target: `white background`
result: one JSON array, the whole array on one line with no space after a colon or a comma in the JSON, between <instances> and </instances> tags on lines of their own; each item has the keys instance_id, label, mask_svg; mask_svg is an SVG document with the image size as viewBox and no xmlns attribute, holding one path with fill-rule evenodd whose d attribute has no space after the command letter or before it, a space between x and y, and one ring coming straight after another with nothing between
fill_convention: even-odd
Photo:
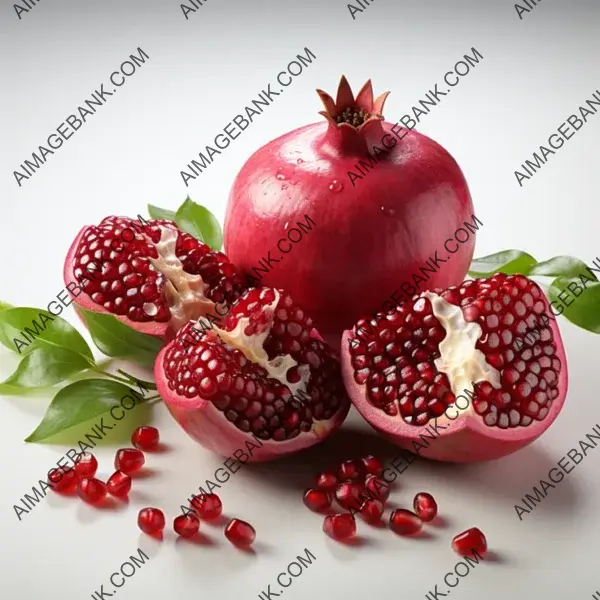
<instances>
[{"instance_id":1,"label":"white background","mask_svg":"<svg viewBox=\"0 0 600 600\"><path fill-rule=\"evenodd\" d=\"M386 107L387 120L395 122L474 46L485 58L417 127L446 147L456 158L467 177L478 217L484 222L475 247L478 256L508 248L522 248L541 260L568 253L590 263L600 252L598 237L598 143L600 116L595 116L521 189L512 172L599 87L600 4L596 2L545 0L520 21L511 1L376 1L353 21L344 2L322 0L318 2L210 0L186 21L177 2L168 0L44 1L18 19L9 1L0 6L1 51L0 240L3 273L0 298L15 305L45 306L62 287L62 264L68 246L80 227L110 214L137 215L148 202L175 209L188 193L222 219L232 179L251 152L277 135L318 119L317 86L333 93L342 72L356 89L370 76L376 92L393 90ZM223 538L222 526L202 526L211 542L204 545L177 542L170 532L161 544L139 533L135 522L138 509L149 504L164 508L170 522L183 502L221 462L185 436L160 404L152 417L170 451L147 457L153 476L135 481L129 505L104 511L51 494L19 523L12 507L70 446L25 444L22 440L34 429L44 412L50 397L1 398L0 478L0 597L81 599L99 588L119 566L141 547L152 559L118 591L121 599L197 597L219 600L253 597L268 586L307 547L317 559L285 592L286 600L306 598L422 598L459 560L449 547L453 534L475 525L485 532L495 558L477 567L456 587L453 598L588 598L600 587L599 556L600 449L593 452L521 523L513 506L600 419L597 395L599 338L561 321L572 383L563 412L549 431L531 447L503 460L468 467L419 462L405 472L392 498L396 505L409 506L416 491L429 491L437 497L446 526L426 528L430 536L414 541L359 524L361 544L346 548L323 536L320 517L302 507L301 492L330 460L359 451L393 457L395 451L352 414L337 437L319 448L279 463L241 469L221 490L226 514L249 520L258 530L254 555L237 551ZM187 190L178 172L307 45L318 58ZM21 189L11 173L139 46L151 57ZM116 444L95 450L101 463L100 476L109 476ZM1 379L15 370L16 358L1 349ZM70 307L66 318L77 322Z\"/></svg>"}]
</instances>

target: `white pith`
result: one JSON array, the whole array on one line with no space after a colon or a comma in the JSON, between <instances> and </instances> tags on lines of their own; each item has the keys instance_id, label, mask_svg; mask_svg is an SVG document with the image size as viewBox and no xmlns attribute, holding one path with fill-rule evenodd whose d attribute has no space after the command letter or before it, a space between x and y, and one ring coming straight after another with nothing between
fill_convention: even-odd
<instances>
[{"instance_id":1,"label":"white pith","mask_svg":"<svg viewBox=\"0 0 600 600\"><path fill-rule=\"evenodd\" d=\"M167 280L164 287L165 293L171 316L170 323L173 328L177 330L190 320L209 313L213 311L215 304L205 294L209 286L205 283L200 275L196 275L185 272L182 264L175 252L179 231L158 224L162 236L156 245L147 237L148 241L156 248L158 258L149 258L151 263ZM154 305L146 303L143 308L150 317Z\"/></svg>"},{"instance_id":2,"label":"white pith","mask_svg":"<svg viewBox=\"0 0 600 600\"><path fill-rule=\"evenodd\" d=\"M299 390L305 392L310 376L310 368L307 364L299 366L298 371L301 379L296 383L288 382L286 374L289 369L299 364L288 354L269 360L268 355L264 348L264 342L270 333L274 318L275 311L281 296L277 290L273 290L275 295L274 302L263 307L263 311L269 320L263 332L250 335L246 335L244 330L250 323L250 317L241 317L232 331L223 330L216 327L213 328L219 337L226 343L242 352L248 360L263 367L267 372L268 376L279 381L290 389L291 392L295 397Z\"/></svg>"},{"instance_id":3,"label":"white pith","mask_svg":"<svg viewBox=\"0 0 600 600\"><path fill-rule=\"evenodd\" d=\"M445 374L448 378L452 392L457 397L461 395L468 397L473 391L473 383L488 382L495 388L501 388L500 372L487 362L484 354L475 347L483 332L479 324L474 322L467 322L460 307L449 303L440 296L431 292L425 292L421 295L431 302L433 314L439 321L446 333L445 338L439 344L440 357L433 362L439 371ZM460 409L456 406L458 412L472 412L472 406L470 401L465 409Z\"/></svg>"}]
</instances>

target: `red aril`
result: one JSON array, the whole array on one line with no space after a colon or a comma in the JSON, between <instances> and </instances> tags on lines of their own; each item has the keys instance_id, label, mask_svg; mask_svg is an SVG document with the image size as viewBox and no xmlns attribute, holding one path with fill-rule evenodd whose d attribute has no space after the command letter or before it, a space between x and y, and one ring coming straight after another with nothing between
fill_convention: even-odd
<instances>
[{"instance_id":1,"label":"red aril","mask_svg":"<svg viewBox=\"0 0 600 600\"><path fill-rule=\"evenodd\" d=\"M240 519L234 518L226 526L224 534L229 541L236 546L241 547L248 547L254 543L256 536L256 531L250 524Z\"/></svg>"},{"instance_id":2,"label":"red aril","mask_svg":"<svg viewBox=\"0 0 600 600\"><path fill-rule=\"evenodd\" d=\"M356 532L356 523L354 518L351 514L346 513L342 514L327 515L324 519L323 526L323 530L327 535L333 539L340 541L349 539L355 536Z\"/></svg>"},{"instance_id":3,"label":"red aril","mask_svg":"<svg viewBox=\"0 0 600 600\"><path fill-rule=\"evenodd\" d=\"M75 467L74 465L75 474L80 478L92 478L96 473L98 466L97 460L93 454L86 452L79 454L75 460Z\"/></svg>"},{"instance_id":4,"label":"red aril","mask_svg":"<svg viewBox=\"0 0 600 600\"><path fill-rule=\"evenodd\" d=\"M454 158L439 144L422 134L385 121L382 114L387 92L374 99L371 82L367 81L355 98L346 79L342 76L335 101L323 91L317 90L325 109L321 114L326 120L293 130L268 143L254 153L242 167L231 189L224 227L224 245L229 258L246 274L261 278L260 284L285 289L312 315L321 334L331 345L338 345L343 330L349 328L363 314L377 310L402 284L410 289L414 274L425 269L423 290L457 284L465 277L474 250L475 236L458 246L452 259L436 268L426 264L443 246L444 240L473 216L473 206L465 178ZM264 256L285 263L273 265L266 273L259 267Z\"/></svg>"},{"instance_id":5,"label":"red aril","mask_svg":"<svg viewBox=\"0 0 600 600\"><path fill-rule=\"evenodd\" d=\"M566 358L559 330L544 294L536 283L521 275L496 274L492 277L466 281L459 286L419 294L387 314L379 313L372 320L361 319L351 331L345 332L341 358L344 381L352 402L371 425L402 447L424 457L459 462L489 460L507 455L533 442L553 423L563 406L568 382ZM548 319L534 340L523 335L540 321Z\"/></svg>"},{"instance_id":6,"label":"red aril","mask_svg":"<svg viewBox=\"0 0 600 600\"><path fill-rule=\"evenodd\" d=\"M134 330L157 337L169 337L190 319L215 313L215 305L232 302L247 287L237 270L223 253L213 251L205 244L179 229L173 221L159 220L138 221L124 217L108 216L98 225L85 226L79 233L70 248L64 265L64 278L77 306L93 312L110 314Z\"/></svg>"},{"instance_id":7,"label":"red aril","mask_svg":"<svg viewBox=\"0 0 600 600\"><path fill-rule=\"evenodd\" d=\"M462 556L470 555L476 552L481 555L485 554L487 551L487 541L484 534L477 528L471 528L455 536L452 541L452 546L453 550Z\"/></svg>"},{"instance_id":8,"label":"red aril","mask_svg":"<svg viewBox=\"0 0 600 600\"><path fill-rule=\"evenodd\" d=\"M356 461L352 460L348 460L341 464L338 470L337 477L339 481L354 480L359 480L364 473L362 465Z\"/></svg>"},{"instance_id":9,"label":"red aril","mask_svg":"<svg viewBox=\"0 0 600 600\"><path fill-rule=\"evenodd\" d=\"M384 466L381 460L371 455L367 455L361 459L364 471L367 474L375 475L380 478L384 470Z\"/></svg>"},{"instance_id":10,"label":"red aril","mask_svg":"<svg viewBox=\"0 0 600 600\"><path fill-rule=\"evenodd\" d=\"M304 504L311 510L317 512L325 511L330 508L332 501L332 497L330 493L324 490L318 489L309 489L304 492L303 500Z\"/></svg>"},{"instance_id":11,"label":"red aril","mask_svg":"<svg viewBox=\"0 0 600 600\"><path fill-rule=\"evenodd\" d=\"M212 494L201 494L197 496L194 495L192 500L190 503L190 507L201 519L209 521L217 519L222 513L222 503L218 495L210 493Z\"/></svg>"},{"instance_id":12,"label":"red aril","mask_svg":"<svg viewBox=\"0 0 600 600\"><path fill-rule=\"evenodd\" d=\"M171 413L191 437L209 449L224 456L246 456L245 462L270 460L311 446L323 440L342 423L348 412L349 404L341 378L339 362L332 349L316 337L310 317L284 291L258 287L247 292L229 312L219 327L210 328L202 321L184 326L158 356L154 369L157 388Z\"/></svg>"},{"instance_id":13,"label":"red aril","mask_svg":"<svg viewBox=\"0 0 600 600\"><path fill-rule=\"evenodd\" d=\"M360 515L367 523L372 524L377 524L381 522L381 518L383 514L384 508L383 503L378 500L368 499L363 502L358 511L357 511Z\"/></svg>"},{"instance_id":14,"label":"red aril","mask_svg":"<svg viewBox=\"0 0 600 600\"><path fill-rule=\"evenodd\" d=\"M138 514L138 520L137 520L139 528L145 533L149 535L154 535L162 533L166 524L164 513L159 509L151 507L147 507L140 510Z\"/></svg>"},{"instance_id":15,"label":"red aril","mask_svg":"<svg viewBox=\"0 0 600 600\"><path fill-rule=\"evenodd\" d=\"M82 478L78 483L77 491L80 498L85 501L92 504L97 504L104 500L107 494L107 487L103 482L95 478Z\"/></svg>"},{"instance_id":16,"label":"red aril","mask_svg":"<svg viewBox=\"0 0 600 600\"><path fill-rule=\"evenodd\" d=\"M400 535L413 535L419 532L422 528L422 520L415 514L405 509L396 509L391 513L389 523L391 530Z\"/></svg>"},{"instance_id":17,"label":"red aril","mask_svg":"<svg viewBox=\"0 0 600 600\"><path fill-rule=\"evenodd\" d=\"M121 497L126 496L130 491L132 483L130 476L118 470L111 475L107 482L107 489L110 494L114 496Z\"/></svg>"},{"instance_id":18,"label":"red aril","mask_svg":"<svg viewBox=\"0 0 600 600\"><path fill-rule=\"evenodd\" d=\"M51 470L48 477L48 483L55 492L65 493L74 490L77 484L77 478L74 469L70 468L68 470L63 467Z\"/></svg>"},{"instance_id":19,"label":"red aril","mask_svg":"<svg viewBox=\"0 0 600 600\"><path fill-rule=\"evenodd\" d=\"M338 480L335 474L331 473L333 472L323 471L317 478L316 482L317 488L322 489L328 491L334 491L338 483Z\"/></svg>"},{"instance_id":20,"label":"red aril","mask_svg":"<svg viewBox=\"0 0 600 600\"><path fill-rule=\"evenodd\" d=\"M140 426L133 432L131 441L134 446L139 449L145 451L152 451L157 449L160 439L158 430L154 427L148 426Z\"/></svg>"},{"instance_id":21,"label":"red aril","mask_svg":"<svg viewBox=\"0 0 600 600\"><path fill-rule=\"evenodd\" d=\"M358 510L362 501L361 495L365 487L361 483L357 482L346 481L337 486L335 492L335 496L338 503L341 507L347 510L351 509Z\"/></svg>"},{"instance_id":22,"label":"red aril","mask_svg":"<svg viewBox=\"0 0 600 600\"><path fill-rule=\"evenodd\" d=\"M131 448L125 448L117 451L114 462L115 469L129 475L141 469L145 462L144 454L140 450Z\"/></svg>"},{"instance_id":23,"label":"red aril","mask_svg":"<svg viewBox=\"0 0 600 600\"><path fill-rule=\"evenodd\" d=\"M368 475L365 481L365 489L370 497L378 499L385 504L390 494L390 489L389 484L380 478L374 475Z\"/></svg>"},{"instance_id":24,"label":"red aril","mask_svg":"<svg viewBox=\"0 0 600 600\"><path fill-rule=\"evenodd\" d=\"M180 515L174 519L173 527L175 532L181 537L188 538L192 537L199 531L200 523L199 519L194 514L189 514L185 515Z\"/></svg>"},{"instance_id":25,"label":"red aril","mask_svg":"<svg viewBox=\"0 0 600 600\"><path fill-rule=\"evenodd\" d=\"M437 516L438 510L437 503L431 494L425 493L419 493L415 495L413 502L413 509L422 521L427 522L432 521Z\"/></svg>"}]
</instances>

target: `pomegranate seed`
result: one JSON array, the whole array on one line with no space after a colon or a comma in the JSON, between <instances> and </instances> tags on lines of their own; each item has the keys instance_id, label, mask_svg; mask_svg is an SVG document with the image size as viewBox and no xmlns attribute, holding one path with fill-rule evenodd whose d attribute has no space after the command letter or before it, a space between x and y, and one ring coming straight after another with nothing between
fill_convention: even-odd
<instances>
[{"instance_id":1,"label":"pomegranate seed","mask_svg":"<svg viewBox=\"0 0 600 600\"><path fill-rule=\"evenodd\" d=\"M140 450L131 448L125 448L117 451L115 458L114 465L116 470L119 470L126 474L130 474L136 472L144 465L145 461L144 455Z\"/></svg>"},{"instance_id":2,"label":"pomegranate seed","mask_svg":"<svg viewBox=\"0 0 600 600\"><path fill-rule=\"evenodd\" d=\"M390 493L390 489L389 484L380 478L374 475L368 475L365 483L365 487L368 493L373 497L379 500L383 503L385 503L389 497Z\"/></svg>"},{"instance_id":3,"label":"pomegranate seed","mask_svg":"<svg viewBox=\"0 0 600 600\"><path fill-rule=\"evenodd\" d=\"M165 525L165 518L163 513L160 509L149 507L140 510L138 516L138 526L146 534L152 535L163 532Z\"/></svg>"},{"instance_id":4,"label":"pomegranate seed","mask_svg":"<svg viewBox=\"0 0 600 600\"><path fill-rule=\"evenodd\" d=\"M354 517L351 515L346 513L342 514L327 515L324 520L323 525L323 531L330 537L336 540L344 540L352 538L356 533L356 523Z\"/></svg>"},{"instance_id":5,"label":"pomegranate seed","mask_svg":"<svg viewBox=\"0 0 600 600\"><path fill-rule=\"evenodd\" d=\"M96 473L98 466L97 460L93 454L86 452L79 454L75 461L74 470L78 478L93 478Z\"/></svg>"},{"instance_id":6,"label":"pomegranate seed","mask_svg":"<svg viewBox=\"0 0 600 600\"><path fill-rule=\"evenodd\" d=\"M356 461L350 460L342 463L339 468L337 476L339 481L355 480L359 479L362 474L362 465L359 465Z\"/></svg>"},{"instance_id":7,"label":"pomegranate seed","mask_svg":"<svg viewBox=\"0 0 600 600\"><path fill-rule=\"evenodd\" d=\"M326 510L331 507L332 500L332 496L328 491L317 489L309 489L305 491L303 498L304 504L311 510L317 512Z\"/></svg>"},{"instance_id":8,"label":"pomegranate seed","mask_svg":"<svg viewBox=\"0 0 600 600\"><path fill-rule=\"evenodd\" d=\"M52 470L49 474L48 479L48 483L55 492L67 492L73 490L77 483L77 478L74 469L67 470L63 468L58 468Z\"/></svg>"},{"instance_id":9,"label":"pomegranate seed","mask_svg":"<svg viewBox=\"0 0 600 600\"><path fill-rule=\"evenodd\" d=\"M118 470L110 476L107 482L107 488L109 493L114 496L124 496L128 494L131 488L131 478L126 474Z\"/></svg>"},{"instance_id":10,"label":"pomegranate seed","mask_svg":"<svg viewBox=\"0 0 600 600\"><path fill-rule=\"evenodd\" d=\"M371 455L369 455L362 458L361 461L367 474L377 475L377 477L381 477L383 472L384 467L382 462L377 458Z\"/></svg>"},{"instance_id":11,"label":"pomegranate seed","mask_svg":"<svg viewBox=\"0 0 600 600\"><path fill-rule=\"evenodd\" d=\"M391 530L400 535L412 535L419 532L422 527L422 520L415 514L405 509L396 509L391 513L389 522Z\"/></svg>"},{"instance_id":12,"label":"pomegranate seed","mask_svg":"<svg viewBox=\"0 0 600 600\"><path fill-rule=\"evenodd\" d=\"M329 491L333 491L337 485L338 481L336 475L331 472L326 471L321 473L318 477L316 482L317 488L322 489Z\"/></svg>"},{"instance_id":13,"label":"pomegranate seed","mask_svg":"<svg viewBox=\"0 0 600 600\"><path fill-rule=\"evenodd\" d=\"M107 496L107 487L103 482L95 478L84 478L79 481L77 491L80 498L89 503L95 504L101 502Z\"/></svg>"},{"instance_id":14,"label":"pomegranate seed","mask_svg":"<svg viewBox=\"0 0 600 600\"><path fill-rule=\"evenodd\" d=\"M358 510L361 504L360 497L364 487L360 483L346 481L338 485L335 492L335 496L338 503L341 507L347 510L351 509Z\"/></svg>"},{"instance_id":15,"label":"pomegranate seed","mask_svg":"<svg viewBox=\"0 0 600 600\"><path fill-rule=\"evenodd\" d=\"M198 496L194 496L192 501L190 503L190 507L201 519L209 521L218 518L222 513L222 503L218 495L214 494L201 494Z\"/></svg>"},{"instance_id":16,"label":"pomegranate seed","mask_svg":"<svg viewBox=\"0 0 600 600\"><path fill-rule=\"evenodd\" d=\"M198 532L200 525L200 521L194 514L189 514L185 515L180 515L174 519L173 527L175 532L181 537L188 538L193 537Z\"/></svg>"},{"instance_id":17,"label":"pomegranate seed","mask_svg":"<svg viewBox=\"0 0 600 600\"><path fill-rule=\"evenodd\" d=\"M242 547L247 547L253 544L256 537L256 531L251 525L244 521L236 518L233 518L226 527L225 532L226 538L234 545Z\"/></svg>"},{"instance_id":18,"label":"pomegranate seed","mask_svg":"<svg viewBox=\"0 0 600 600\"><path fill-rule=\"evenodd\" d=\"M377 500L367 499L361 506L359 511L362 518L368 523L372 524L376 524L380 522L383 514L384 508L383 503Z\"/></svg>"},{"instance_id":19,"label":"pomegranate seed","mask_svg":"<svg viewBox=\"0 0 600 600\"><path fill-rule=\"evenodd\" d=\"M131 440L133 445L137 448L144 451L151 451L157 449L159 442L159 432L155 427L147 426L138 427L133 433Z\"/></svg>"},{"instance_id":20,"label":"pomegranate seed","mask_svg":"<svg viewBox=\"0 0 600 600\"><path fill-rule=\"evenodd\" d=\"M485 554L487 550L487 542L483 533L477 528L471 528L455 536L452 541L452 547L454 551L463 556L468 555L475 551L481 555Z\"/></svg>"},{"instance_id":21,"label":"pomegranate seed","mask_svg":"<svg viewBox=\"0 0 600 600\"><path fill-rule=\"evenodd\" d=\"M433 520L437 516L438 510L437 504L433 496L427 493L419 493L415 495L413 502L413 507L415 512L422 521L428 522Z\"/></svg>"}]
</instances>

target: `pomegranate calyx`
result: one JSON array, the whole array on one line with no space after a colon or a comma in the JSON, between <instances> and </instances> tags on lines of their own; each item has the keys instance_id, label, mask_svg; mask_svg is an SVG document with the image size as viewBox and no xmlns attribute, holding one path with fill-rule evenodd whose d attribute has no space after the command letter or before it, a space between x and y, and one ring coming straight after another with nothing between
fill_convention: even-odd
<instances>
[{"instance_id":1,"label":"pomegranate calyx","mask_svg":"<svg viewBox=\"0 0 600 600\"><path fill-rule=\"evenodd\" d=\"M171 325L176 331L191 319L197 318L201 315L208 314L214 309L215 305L205 294L209 287L199 274L191 274L186 272L181 261L175 253L176 242L179 234L178 230L158 225L162 235L159 242L154 246L159 257L149 259L154 268L169 280L165 284L165 294L168 302L171 315ZM149 315L148 308L144 307ZM146 236L150 242L150 238Z\"/></svg>"},{"instance_id":2,"label":"pomegranate calyx","mask_svg":"<svg viewBox=\"0 0 600 600\"><path fill-rule=\"evenodd\" d=\"M310 365L301 365L288 354L277 356L273 359L269 359L264 344L271 331L274 319L275 312L281 296L278 290L274 290L275 299L271 303L264 306L262 316L265 321L258 328L263 330L247 335L246 330L250 324L250 317L244 317L239 319L234 329L230 331L216 327L213 328L216 334L227 344L241 351L248 360L264 368L270 378L277 380L289 388L294 397L301 391L306 394L307 386L310 376ZM297 370L300 377L299 381L293 383L288 380L287 373L292 367L298 367Z\"/></svg>"}]
</instances>

